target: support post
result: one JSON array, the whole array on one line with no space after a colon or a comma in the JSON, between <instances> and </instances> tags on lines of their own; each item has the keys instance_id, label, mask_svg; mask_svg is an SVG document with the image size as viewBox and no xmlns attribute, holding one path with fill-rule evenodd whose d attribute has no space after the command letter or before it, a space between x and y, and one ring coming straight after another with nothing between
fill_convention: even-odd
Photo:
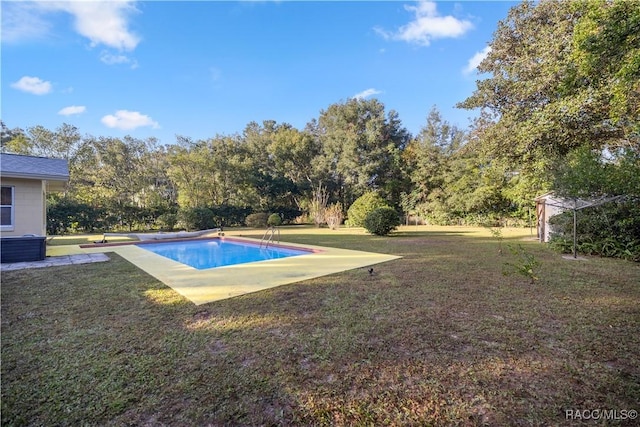
<instances>
[{"instance_id":1,"label":"support post","mask_svg":"<svg viewBox=\"0 0 640 427\"><path fill-rule=\"evenodd\" d=\"M574 259L577 259L577 202L578 201L574 202L573 217L573 251Z\"/></svg>"}]
</instances>

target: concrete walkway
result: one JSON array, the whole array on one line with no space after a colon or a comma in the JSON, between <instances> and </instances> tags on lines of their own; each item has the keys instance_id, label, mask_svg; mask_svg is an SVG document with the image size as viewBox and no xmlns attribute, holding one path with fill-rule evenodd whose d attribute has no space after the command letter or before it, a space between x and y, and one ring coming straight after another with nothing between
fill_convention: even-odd
<instances>
[{"instance_id":1,"label":"concrete walkway","mask_svg":"<svg viewBox=\"0 0 640 427\"><path fill-rule=\"evenodd\" d=\"M40 268L56 266L61 266L75 264L83 264L108 261L109 257L103 253L87 253L83 254L78 254L58 256L50 256L41 261L6 263L0 264L0 271L9 271L33 268Z\"/></svg>"},{"instance_id":2,"label":"concrete walkway","mask_svg":"<svg viewBox=\"0 0 640 427\"><path fill-rule=\"evenodd\" d=\"M284 245L310 250L309 254L271 260L199 270L144 249L142 245L129 245L85 247L74 245L52 246L47 249L52 258L63 255L72 256L77 254L96 255L112 251L173 289L197 305L263 290L282 285L289 284L348 270L366 267L400 258L399 256L327 247L280 242ZM223 238L224 239L259 244L261 240L243 237Z\"/></svg>"}]
</instances>

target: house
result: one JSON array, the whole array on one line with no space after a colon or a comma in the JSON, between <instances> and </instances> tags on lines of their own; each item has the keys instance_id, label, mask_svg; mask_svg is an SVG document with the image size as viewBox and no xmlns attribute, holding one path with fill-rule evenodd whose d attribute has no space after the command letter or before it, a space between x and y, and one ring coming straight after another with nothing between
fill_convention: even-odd
<instances>
[{"instance_id":1,"label":"house","mask_svg":"<svg viewBox=\"0 0 640 427\"><path fill-rule=\"evenodd\" d=\"M0 184L1 190L0 211L0 233L2 241L1 254L2 262L11 262L31 260L36 256L27 254L32 246L38 246L38 258L43 260L44 242L46 234L46 193L62 191L69 178L68 164L66 160L1 153L0 158Z\"/></svg>"},{"instance_id":2,"label":"house","mask_svg":"<svg viewBox=\"0 0 640 427\"><path fill-rule=\"evenodd\" d=\"M537 225L537 235L541 243L542 242L548 242L552 231L549 223L549 219L554 216L563 212L567 209L567 202L566 200L555 195L553 192L549 192L535 198Z\"/></svg>"}]
</instances>

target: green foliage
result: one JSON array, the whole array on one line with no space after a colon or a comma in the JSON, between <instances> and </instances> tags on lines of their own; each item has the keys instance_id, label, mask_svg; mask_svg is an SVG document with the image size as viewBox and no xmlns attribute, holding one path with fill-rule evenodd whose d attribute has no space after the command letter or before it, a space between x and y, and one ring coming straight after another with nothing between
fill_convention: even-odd
<instances>
[{"instance_id":1,"label":"green foliage","mask_svg":"<svg viewBox=\"0 0 640 427\"><path fill-rule=\"evenodd\" d=\"M176 226L178 222L178 215L175 213L167 212L162 214L157 217L156 222L161 229L164 230L169 231L173 230Z\"/></svg>"},{"instance_id":2,"label":"green foliage","mask_svg":"<svg viewBox=\"0 0 640 427\"><path fill-rule=\"evenodd\" d=\"M364 220L364 226L367 231L373 234L383 236L388 234L400 225L400 221L398 213L393 208L387 207L381 207L373 210L367 214Z\"/></svg>"},{"instance_id":3,"label":"green foliage","mask_svg":"<svg viewBox=\"0 0 640 427\"><path fill-rule=\"evenodd\" d=\"M640 88L640 4L637 0L616 1L594 0L587 2L585 14L576 25L573 37L573 59L577 65L576 74L573 81L577 83L582 79L589 78L590 86L600 92L610 103L609 117L613 123L635 126L636 132L640 130L638 120L640 113L640 100L637 95Z\"/></svg>"},{"instance_id":4,"label":"green foliage","mask_svg":"<svg viewBox=\"0 0 640 427\"><path fill-rule=\"evenodd\" d=\"M252 213L246 217L245 222L248 227L255 228L265 228L268 224L269 214L264 212L257 213Z\"/></svg>"},{"instance_id":5,"label":"green foliage","mask_svg":"<svg viewBox=\"0 0 640 427\"><path fill-rule=\"evenodd\" d=\"M585 146L574 150L561 160L558 160L554 173L554 190L557 195L564 197L580 197L584 198L593 197L607 193L606 188L606 168L601 158L602 154Z\"/></svg>"},{"instance_id":6,"label":"green foliage","mask_svg":"<svg viewBox=\"0 0 640 427\"><path fill-rule=\"evenodd\" d=\"M246 216L251 212L251 208L234 206L224 204L226 205L221 205L209 207L213 213L214 222L216 227L238 226L244 225Z\"/></svg>"},{"instance_id":7,"label":"green foliage","mask_svg":"<svg viewBox=\"0 0 640 427\"><path fill-rule=\"evenodd\" d=\"M551 234L549 241L549 247L553 250L562 253L571 253L573 249L573 240L570 238L562 237L558 234Z\"/></svg>"},{"instance_id":8,"label":"green foliage","mask_svg":"<svg viewBox=\"0 0 640 427\"><path fill-rule=\"evenodd\" d=\"M120 206L115 210L119 213L118 220L119 225L131 231L135 228L148 228L149 224L154 222L151 217L150 211L135 205L126 205Z\"/></svg>"},{"instance_id":9,"label":"green foliage","mask_svg":"<svg viewBox=\"0 0 640 427\"><path fill-rule=\"evenodd\" d=\"M282 225L282 220L281 216L277 213L270 214L267 220L267 225L270 227L276 227Z\"/></svg>"},{"instance_id":10,"label":"green foliage","mask_svg":"<svg viewBox=\"0 0 640 427\"><path fill-rule=\"evenodd\" d=\"M555 181L556 193L567 198L591 198L610 195L623 195L626 201L611 203L580 210L577 214L577 237L576 248L578 252L589 255L598 255L640 261L640 209L638 205L640 194L640 152L629 148L608 151L606 155L599 151L582 147L568 154L565 161L559 163L555 170ZM573 248L573 212L566 212L552 218L550 222L555 232L550 242L552 247L562 252L570 252Z\"/></svg>"},{"instance_id":11,"label":"green foliage","mask_svg":"<svg viewBox=\"0 0 640 427\"><path fill-rule=\"evenodd\" d=\"M66 123L52 131L39 125L25 129L10 129L2 123L2 151L68 159L72 178L63 196L78 202L76 212L67 219L53 211L51 229L90 230L94 228L172 226L160 217L177 205L183 208L206 207L212 210L215 225L239 225L251 211L281 212L285 224L305 210L317 225L327 222L326 207L340 201L346 208L361 195L374 190L393 207L418 214L433 224L477 224L508 219L520 225L528 220L532 198L552 189L550 170L556 165L556 191L560 194L613 194L640 195L640 26L640 4L637 0L619 1L600 0L572 2L553 0L541 2L526 1L513 7L495 31L488 57L478 66L482 76L473 94L459 106L482 111L467 132L445 122L435 106L428 114L424 128L412 139L397 114L375 99L353 99L328 106L302 130L271 120L249 123L242 132L197 140L179 135L174 145L162 146L153 138L145 139L83 136L77 128ZM347 222L360 227L367 213L350 212Z\"/></svg>"},{"instance_id":12,"label":"green foliage","mask_svg":"<svg viewBox=\"0 0 640 427\"><path fill-rule=\"evenodd\" d=\"M180 226L185 228L187 231L196 230L202 230L215 228L217 226L214 222L213 213L209 208L201 207L194 207L192 208L181 208L178 212L178 217Z\"/></svg>"},{"instance_id":13,"label":"green foliage","mask_svg":"<svg viewBox=\"0 0 640 427\"><path fill-rule=\"evenodd\" d=\"M462 106L484 109L468 133L446 122L435 107L428 114L425 126L413 140L394 111L387 112L379 100L352 100L331 105L303 130L269 120L249 123L241 134L219 135L201 141L179 136L175 145L161 146L153 139L83 137L75 127L66 124L52 131L37 125L24 131L3 127L3 150L68 158L72 177L65 195L89 206L107 209L99 226L148 227L173 206L210 208L216 225L239 225L251 211L281 212L285 224L305 210L318 225L328 222L324 212L331 203L341 202L345 208L363 194L374 190L392 207L410 211L435 224L475 224L506 219L522 224L528 219L527 210L534 196L549 190L549 163L557 158L561 162L575 147L606 148L615 157L616 173L608 173L612 163L598 166L608 174L601 182L626 184L624 194L638 194L638 157L635 106L637 32L638 12L632 7L615 2L611 4L598 1L592 4L551 1L516 5L496 33L489 58L479 68L492 74L490 78L478 83L477 91ZM350 225L361 226L367 212L359 216L352 211L347 221ZM614 116L606 102L624 106ZM609 87L613 77L626 86ZM607 68L602 76L594 74L600 68Z\"/></svg>"},{"instance_id":14,"label":"green foliage","mask_svg":"<svg viewBox=\"0 0 640 427\"><path fill-rule=\"evenodd\" d=\"M378 208L389 207L387 203L377 192L369 191L364 194L354 201L354 203L348 208L347 215L349 221L349 225L355 227L363 227L365 219L369 213Z\"/></svg>"},{"instance_id":15,"label":"green foliage","mask_svg":"<svg viewBox=\"0 0 640 427\"><path fill-rule=\"evenodd\" d=\"M513 164L484 155L467 133L460 130L443 120L438 110L434 108L427 118L427 125L407 150L411 154L406 160L412 164L410 175L414 188L410 197L406 196L401 202L406 206L413 206L416 211L431 224L444 225L482 225L489 221L499 221L505 218L521 219L523 203L530 203L536 193L528 188L523 192L521 174L513 169Z\"/></svg>"},{"instance_id":16,"label":"green foliage","mask_svg":"<svg viewBox=\"0 0 640 427\"><path fill-rule=\"evenodd\" d=\"M282 220L283 224L291 223L302 214L302 210L294 206L279 205L277 206L272 206L270 210L273 211L278 212Z\"/></svg>"},{"instance_id":17,"label":"green foliage","mask_svg":"<svg viewBox=\"0 0 640 427\"><path fill-rule=\"evenodd\" d=\"M478 81L474 94L459 105L464 108L482 108L491 115L493 124L486 127L479 138L486 151L524 163L535 162L539 157L562 156L573 149L582 146L599 149L607 147L639 146L640 100L637 96L640 83L639 38L640 7L637 1L592 1L571 2L553 0L541 2L522 2L510 10L507 18L500 22L491 42L491 51L478 68L480 72L489 74L488 78Z\"/></svg>"},{"instance_id":18,"label":"green foliage","mask_svg":"<svg viewBox=\"0 0 640 427\"><path fill-rule=\"evenodd\" d=\"M68 198L56 199L58 198L50 198L47 207L47 233L51 235L63 234L69 232L80 232L78 231L91 232L105 226L105 210L93 207L87 204Z\"/></svg>"},{"instance_id":19,"label":"green foliage","mask_svg":"<svg viewBox=\"0 0 640 427\"><path fill-rule=\"evenodd\" d=\"M638 199L632 199L622 202L614 202L578 211L577 218L577 251L584 254L620 258L640 262L640 204ZM573 248L573 213L569 211L550 218L550 223L553 228L553 232L550 242L552 248L564 253L570 253Z\"/></svg>"},{"instance_id":20,"label":"green foliage","mask_svg":"<svg viewBox=\"0 0 640 427\"><path fill-rule=\"evenodd\" d=\"M401 160L402 148L408 144L410 136L393 110L386 114L384 105L378 99L351 99L343 103L332 104L325 110L321 110L316 129L323 150L314 163L317 168L330 174L336 183L336 189L344 196L343 201L350 202L355 198L375 188L391 201L398 202L403 180Z\"/></svg>"},{"instance_id":21,"label":"green foliage","mask_svg":"<svg viewBox=\"0 0 640 427\"><path fill-rule=\"evenodd\" d=\"M609 150L605 153L585 147L581 147L569 153L562 161L558 161L554 170L554 187L556 194L565 197L589 198L605 195L617 195L636 196L640 195L640 151L628 149Z\"/></svg>"},{"instance_id":22,"label":"green foliage","mask_svg":"<svg viewBox=\"0 0 640 427\"><path fill-rule=\"evenodd\" d=\"M515 258L515 260L511 262L505 262L503 265L503 274L508 276L509 275L516 274L524 277L530 280L530 283L533 284L539 279L537 275L538 268L541 265L534 255L529 252L521 245L513 246L515 245L508 245L509 250Z\"/></svg>"}]
</instances>

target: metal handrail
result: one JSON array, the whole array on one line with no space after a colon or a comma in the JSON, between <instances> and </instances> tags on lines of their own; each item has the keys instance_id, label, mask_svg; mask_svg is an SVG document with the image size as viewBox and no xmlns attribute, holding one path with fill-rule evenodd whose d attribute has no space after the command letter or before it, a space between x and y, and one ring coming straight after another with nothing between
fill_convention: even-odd
<instances>
[{"instance_id":1,"label":"metal handrail","mask_svg":"<svg viewBox=\"0 0 640 427\"><path fill-rule=\"evenodd\" d=\"M269 246L270 241L272 244L275 235L277 231L277 242L280 243L280 230L276 227L269 227L265 232L260 242L260 246L261 248L264 241L265 245L265 248ZM270 234L267 240L267 234L269 234L270 232Z\"/></svg>"}]
</instances>

